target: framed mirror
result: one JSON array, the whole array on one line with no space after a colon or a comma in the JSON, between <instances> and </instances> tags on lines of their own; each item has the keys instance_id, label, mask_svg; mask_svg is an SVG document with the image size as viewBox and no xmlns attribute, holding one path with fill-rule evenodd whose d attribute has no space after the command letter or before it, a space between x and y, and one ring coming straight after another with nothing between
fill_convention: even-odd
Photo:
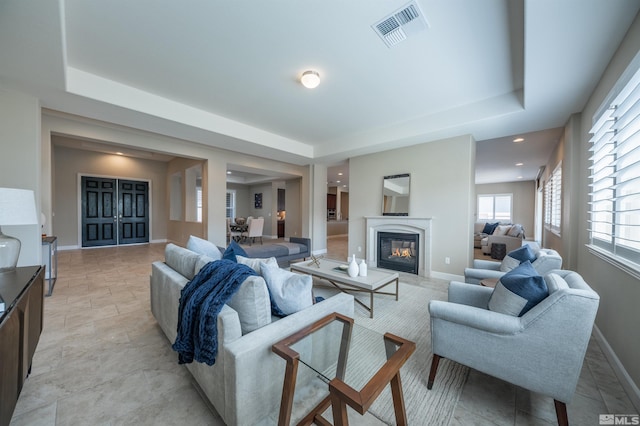
<instances>
[{"instance_id":1,"label":"framed mirror","mask_svg":"<svg viewBox=\"0 0 640 426\"><path fill-rule=\"evenodd\" d=\"M383 216L409 216L410 178L410 173L396 175L384 176L383 181L383 201L382 212Z\"/></svg>"}]
</instances>

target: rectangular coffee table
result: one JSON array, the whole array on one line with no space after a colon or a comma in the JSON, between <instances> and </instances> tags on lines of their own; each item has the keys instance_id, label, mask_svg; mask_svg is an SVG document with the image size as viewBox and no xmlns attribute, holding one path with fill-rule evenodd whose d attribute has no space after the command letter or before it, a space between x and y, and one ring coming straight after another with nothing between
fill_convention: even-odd
<instances>
[{"instance_id":1,"label":"rectangular coffee table","mask_svg":"<svg viewBox=\"0 0 640 426\"><path fill-rule=\"evenodd\" d=\"M392 272L376 268L368 268L367 276L362 276L350 277L346 270L339 270L340 265L347 265L347 263L323 258L318 260L319 266L312 261L307 261L291 264L290 267L291 271L303 273L326 280L341 291L346 293L359 292L369 293L370 297L370 302L369 306L357 299L354 300L369 311L371 319L374 313L374 294L394 295L396 301L398 300L399 274L396 272ZM395 282L395 293L380 291L385 287Z\"/></svg>"}]
</instances>

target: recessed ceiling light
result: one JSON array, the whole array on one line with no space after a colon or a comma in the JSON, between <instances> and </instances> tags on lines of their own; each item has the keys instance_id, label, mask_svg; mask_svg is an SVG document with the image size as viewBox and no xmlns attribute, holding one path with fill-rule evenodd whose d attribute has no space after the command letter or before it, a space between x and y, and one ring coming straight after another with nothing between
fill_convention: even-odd
<instances>
[{"instance_id":1,"label":"recessed ceiling light","mask_svg":"<svg viewBox=\"0 0 640 426\"><path fill-rule=\"evenodd\" d=\"M341 183L341 181L339 180L337 180L336 183Z\"/></svg>"},{"instance_id":2,"label":"recessed ceiling light","mask_svg":"<svg viewBox=\"0 0 640 426\"><path fill-rule=\"evenodd\" d=\"M121 155L119 156L125 155L121 152L116 152L116 155Z\"/></svg>"},{"instance_id":3,"label":"recessed ceiling light","mask_svg":"<svg viewBox=\"0 0 640 426\"><path fill-rule=\"evenodd\" d=\"M318 72L313 70L306 70L302 75L300 80L302 85L307 88L312 89L316 87L320 84L320 76Z\"/></svg>"},{"instance_id":4,"label":"recessed ceiling light","mask_svg":"<svg viewBox=\"0 0 640 426\"><path fill-rule=\"evenodd\" d=\"M523 179L523 176L518 176L517 179Z\"/></svg>"},{"instance_id":5,"label":"recessed ceiling light","mask_svg":"<svg viewBox=\"0 0 640 426\"><path fill-rule=\"evenodd\" d=\"M524 141L524 138L520 137L513 140L514 143L519 143Z\"/></svg>"},{"instance_id":6,"label":"recessed ceiling light","mask_svg":"<svg viewBox=\"0 0 640 426\"><path fill-rule=\"evenodd\" d=\"M348 185L344 185L342 186L346 188L347 186Z\"/></svg>"},{"instance_id":7,"label":"recessed ceiling light","mask_svg":"<svg viewBox=\"0 0 640 426\"><path fill-rule=\"evenodd\" d=\"M230 171L225 172L229 175L233 173Z\"/></svg>"},{"instance_id":8,"label":"recessed ceiling light","mask_svg":"<svg viewBox=\"0 0 640 426\"><path fill-rule=\"evenodd\" d=\"M521 162L514 164L517 166L523 166L523 163Z\"/></svg>"},{"instance_id":9,"label":"recessed ceiling light","mask_svg":"<svg viewBox=\"0 0 640 426\"><path fill-rule=\"evenodd\" d=\"M344 174L341 172L339 172L338 175L341 176Z\"/></svg>"}]
</instances>

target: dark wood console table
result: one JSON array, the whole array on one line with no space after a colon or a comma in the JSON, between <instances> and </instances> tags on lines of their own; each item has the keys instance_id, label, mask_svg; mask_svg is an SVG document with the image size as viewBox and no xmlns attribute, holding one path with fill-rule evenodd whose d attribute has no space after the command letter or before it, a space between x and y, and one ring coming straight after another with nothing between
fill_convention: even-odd
<instances>
[{"instance_id":1,"label":"dark wood console table","mask_svg":"<svg viewBox=\"0 0 640 426\"><path fill-rule=\"evenodd\" d=\"M19 267L14 271L0 272L0 296L4 302L4 311L0 311L0 426L9 425L21 390L25 380L30 372L32 359L36 349L43 326L44 286L44 278L45 268L41 266L31 266L27 267Z\"/></svg>"}]
</instances>

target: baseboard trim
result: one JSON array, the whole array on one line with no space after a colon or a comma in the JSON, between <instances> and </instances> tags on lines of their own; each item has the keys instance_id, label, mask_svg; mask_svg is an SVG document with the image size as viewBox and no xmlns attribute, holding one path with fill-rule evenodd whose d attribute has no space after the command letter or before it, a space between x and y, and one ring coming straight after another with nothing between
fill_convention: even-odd
<instances>
[{"instance_id":1,"label":"baseboard trim","mask_svg":"<svg viewBox=\"0 0 640 426\"><path fill-rule=\"evenodd\" d=\"M621 384L625 390L635 408L640 412L640 390L628 373L602 333L596 325L594 325L593 334L600 346L603 352L613 369Z\"/></svg>"},{"instance_id":2,"label":"baseboard trim","mask_svg":"<svg viewBox=\"0 0 640 426\"><path fill-rule=\"evenodd\" d=\"M104 246L90 247L82 247L79 245L70 245L66 246L58 246L58 250L60 251L64 251L82 249L93 249L109 247L120 247L117 245ZM159 239L155 240L151 240L149 243L129 244L127 245L140 245L147 244L166 243L170 242L169 240L165 239Z\"/></svg>"},{"instance_id":3,"label":"baseboard trim","mask_svg":"<svg viewBox=\"0 0 640 426\"><path fill-rule=\"evenodd\" d=\"M455 281L464 282L464 276L446 273L435 271L431 271L431 278L441 279L451 281Z\"/></svg>"}]
</instances>

